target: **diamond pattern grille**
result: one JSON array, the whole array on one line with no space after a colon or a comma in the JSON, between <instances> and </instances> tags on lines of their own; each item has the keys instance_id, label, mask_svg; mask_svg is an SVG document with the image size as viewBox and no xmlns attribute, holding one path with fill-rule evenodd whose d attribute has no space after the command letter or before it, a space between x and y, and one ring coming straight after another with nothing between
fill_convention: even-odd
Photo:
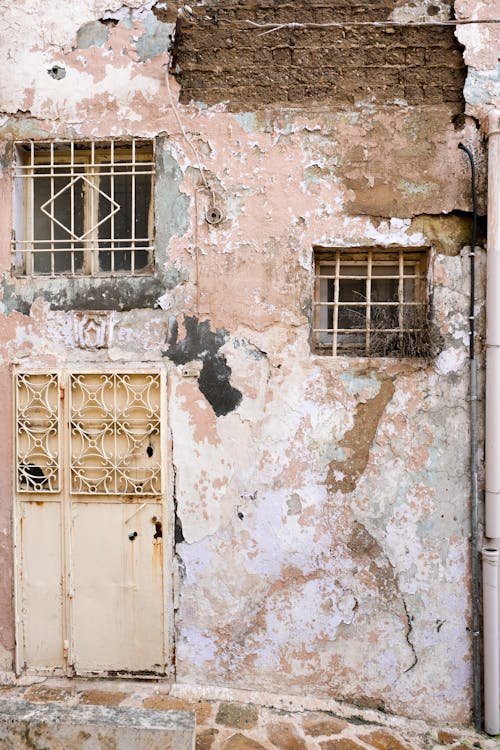
<instances>
[{"instance_id":1,"label":"diamond pattern grille","mask_svg":"<svg viewBox=\"0 0 500 750\"><path fill-rule=\"evenodd\" d=\"M70 181L52 197L40 206L40 210L54 223L56 224L71 236L75 240L82 240L91 235L98 229L98 227L106 222L120 210L120 205L102 190L97 187L94 183L81 174ZM73 188L80 182L89 188L95 195L95 201L99 201L100 196L108 202L111 210L100 220L96 222L82 234L78 236L56 216L55 203L56 199L66 193L70 195ZM102 201L98 204L102 208Z\"/></svg>"}]
</instances>

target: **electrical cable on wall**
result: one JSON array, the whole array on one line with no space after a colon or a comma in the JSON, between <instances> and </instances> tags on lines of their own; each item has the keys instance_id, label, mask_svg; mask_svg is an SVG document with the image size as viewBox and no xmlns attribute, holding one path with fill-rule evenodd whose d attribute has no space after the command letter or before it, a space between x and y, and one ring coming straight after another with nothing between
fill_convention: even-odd
<instances>
[{"instance_id":1,"label":"electrical cable on wall","mask_svg":"<svg viewBox=\"0 0 500 750\"><path fill-rule=\"evenodd\" d=\"M205 215L205 220L210 224L214 225L220 223L223 217L222 211L216 206L215 199L215 194L213 190L209 185L199 154L193 142L187 133L180 117L177 106L172 93L170 83L170 74L167 68L166 77L166 83L169 100L171 107L184 139L193 153L196 164L199 170L204 189L209 193L210 199L210 205Z\"/></svg>"},{"instance_id":2,"label":"electrical cable on wall","mask_svg":"<svg viewBox=\"0 0 500 750\"><path fill-rule=\"evenodd\" d=\"M189 147L193 155L201 177L202 187L210 196L210 203L208 208L205 213L205 219L209 224L214 225L219 224L223 218L223 214L220 208L217 207L215 201L215 194L213 190L209 185L199 153L190 137L189 137L180 117L177 106L172 93L170 83L170 72L167 68L165 79L169 101L172 111L185 141ZM197 316L200 317L199 251L198 232L199 213L198 206L198 193L199 187L195 187L194 196L194 245L195 267L196 309Z\"/></svg>"},{"instance_id":3,"label":"electrical cable on wall","mask_svg":"<svg viewBox=\"0 0 500 750\"><path fill-rule=\"evenodd\" d=\"M247 19L224 19L212 16L197 16L189 5L184 5L179 8L178 13L179 18L191 24L201 21L206 21L211 24L233 26L238 25L240 30L248 30L267 29L259 36L284 29L294 30L303 29L348 28L370 27L375 28L408 28L431 27L453 27L461 25L471 25L496 24L500 23L500 18L466 19L437 20L429 19L418 21L399 21L395 20L375 21L332 21L319 23L312 22L261 23ZM248 25L248 29L245 29L244 24Z\"/></svg>"}]
</instances>

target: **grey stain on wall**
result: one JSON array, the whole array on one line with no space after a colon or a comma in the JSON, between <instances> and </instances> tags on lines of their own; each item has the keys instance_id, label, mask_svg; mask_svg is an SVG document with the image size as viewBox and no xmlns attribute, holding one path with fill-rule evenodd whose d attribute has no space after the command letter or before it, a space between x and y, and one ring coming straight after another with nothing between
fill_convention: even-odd
<instances>
[{"instance_id":1,"label":"grey stain on wall","mask_svg":"<svg viewBox=\"0 0 500 750\"><path fill-rule=\"evenodd\" d=\"M145 33L136 41L136 49L141 62L150 60L157 56L167 52L172 42L173 25L165 23L159 20L152 13L145 16L144 21Z\"/></svg>"},{"instance_id":2,"label":"grey stain on wall","mask_svg":"<svg viewBox=\"0 0 500 750\"><path fill-rule=\"evenodd\" d=\"M80 27L77 33L77 48L82 49L87 49L93 46L103 46L108 39L109 33L107 26L100 21L93 21L87 23Z\"/></svg>"}]
</instances>

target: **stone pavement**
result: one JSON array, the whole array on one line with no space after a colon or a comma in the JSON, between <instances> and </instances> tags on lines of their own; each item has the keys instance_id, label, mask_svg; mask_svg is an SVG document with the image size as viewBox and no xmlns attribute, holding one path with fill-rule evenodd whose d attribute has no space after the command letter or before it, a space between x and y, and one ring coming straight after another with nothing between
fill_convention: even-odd
<instances>
[{"instance_id":1,"label":"stone pavement","mask_svg":"<svg viewBox=\"0 0 500 750\"><path fill-rule=\"evenodd\" d=\"M83 704L110 706L133 706L161 710L178 709L194 711L197 725L196 750L482 750L500 750L500 740L465 728L452 726L434 726L421 721L404 719L373 710L361 709L333 701L304 699L220 688L187 686L150 681L120 680L116 681L55 678L8 678L0 685L0 700L21 700L39 703L57 702L68 707Z\"/></svg>"}]
</instances>

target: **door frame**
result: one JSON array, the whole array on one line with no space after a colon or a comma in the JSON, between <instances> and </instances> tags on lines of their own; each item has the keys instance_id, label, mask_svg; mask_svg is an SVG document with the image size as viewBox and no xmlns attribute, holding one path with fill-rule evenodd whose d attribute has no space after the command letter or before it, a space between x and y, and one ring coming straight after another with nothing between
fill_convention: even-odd
<instances>
[{"instance_id":1,"label":"door frame","mask_svg":"<svg viewBox=\"0 0 500 750\"><path fill-rule=\"evenodd\" d=\"M112 367L111 363L87 362L73 366L67 363L63 366L48 367L30 366L29 361L12 366L12 420L14 455L12 470L12 493L13 499L12 528L13 536L15 639L15 658L14 667L16 675L75 676L72 653L74 648L72 622L71 537L72 496L69 490L69 398L64 397L64 386L68 383L70 374L160 374L161 474L161 499L158 505L162 522L163 538L163 623L162 653L165 673L124 672L108 671L86 673L78 671L78 676L90 676L172 680L174 676L175 654L174 622L175 548L175 514L173 457L171 433L168 418L168 380L166 367L161 361L149 364L133 362L122 363ZM61 547L63 632L61 634L64 662L60 667L25 666L24 662L23 591L22 502L56 502L54 495L35 493L20 494L17 490L18 454L17 449L17 376L22 373L44 375L53 373L58 375L59 396L62 401L60 416L62 427L60 431L60 460L61 488L58 495L61 509ZM138 510L148 496L138 496L137 503L130 503L131 509L135 504Z\"/></svg>"}]
</instances>

